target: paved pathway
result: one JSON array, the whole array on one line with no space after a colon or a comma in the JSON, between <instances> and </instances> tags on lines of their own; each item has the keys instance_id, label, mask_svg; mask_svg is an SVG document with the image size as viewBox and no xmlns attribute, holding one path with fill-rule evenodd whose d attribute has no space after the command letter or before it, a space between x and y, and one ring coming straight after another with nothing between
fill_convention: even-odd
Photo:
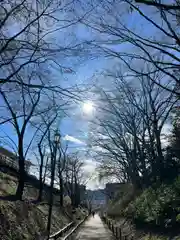
<instances>
[{"instance_id":1,"label":"paved pathway","mask_svg":"<svg viewBox=\"0 0 180 240\"><path fill-rule=\"evenodd\" d=\"M96 214L94 217L95 218L91 217L80 227L80 229L75 238L75 240L114 240L114 238L111 232L103 223L99 216L99 215Z\"/></svg>"}]
</instances>

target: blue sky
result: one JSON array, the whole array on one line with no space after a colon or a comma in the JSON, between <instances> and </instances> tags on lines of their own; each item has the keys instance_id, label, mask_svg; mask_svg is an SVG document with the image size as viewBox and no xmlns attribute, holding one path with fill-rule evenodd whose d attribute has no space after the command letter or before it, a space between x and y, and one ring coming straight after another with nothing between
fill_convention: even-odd
<instances>
[{"instance_id":1,"label":"blue sky","mask_svg":"<svg viewBox=\"0 0 180 240\"><path fill-rule=\"evenodd\" d=\"M57 82L61 82L62 86L67 87L72 86L76 84L91 84L95 82L93 81L98 81L98 76L102 70L109 68L112 69L115 65L119 64L117 60L109 60L96 54L93 59L90 55L91 49L88 49L88 55L83 56L83 52L81 58L73 57L64 57L63 53L62 56L57 59L59 63L68 68L73 68L71 69L75 72L71 74L61 74L60 72L53 70L53 74ZM86 142L88 139L89 124L88 119L92 116L83 116L82 111L82 103L77 102L74 109L68 113L68 116L63 118L59 126L63 139L69 141L69 147L70 151L76 151L76 149L82 152L82 158L84 149L86 149ZM64 29L50 36L49 35L49 39L53 38L55 43L60 45L66 43L66 44L70 43L72 39L76 42L76 38L80 38L82 42L84 40L89 40L93 38L98 39L103 39L104 35L100 35L94 32L81 24L77 26L73 26L68 29ZM159 38L157 34L157 30L144 20L134 11L131 13L127 14L126 9L124 9L124 13L122 17L124 20L124 24L142 35L152 37ZM0 126L0 129L2 129L1 135L4 135L4 132L12 138L12 143L16 142L16 138L15 133L11 126L8 124L6 125ZM128 44L115 45L111 46L115 51L121 51L130 52L135 51L134 47L133 47ZM86 162L85 171L95 172L94 171L96 164L94 160L85 156L84 157ZM152 14L154 15L157 22L159 19L156 14L155 10L151 8L147 8L143 6L142 9L146 11L146 13L152 16ZM97 178L88 183L88 187L97 187L98 183ZM28 129L26 134L26 138L25 142L29 142L31 138L33 133ZM17 25L11 28L9 33L12 35L19 29ZM103 83L103 80L101 76L99 79L102 84L107 85L105 78ZM120 13L120 9L115 9L118 14ZM87 94L87 98L91 97L91 93ZM73 32L70 38L69 36L69 32ZM34 161L31 155L29 157ZM96 111L98 111L98 105L97 107Z\"/></svg>"},{"instance_id":2,"label":"blue sky","mask_svg":"<svg viewBox=\"0 0 180 240\"><path fill-rule=\"evenodd\" d=\"M93 116L89 115L89 116L83 113L83 102L78 102L74 104L74 109L68 112L68 116L63 118L60 123L59 129L61 133L62 137L62 142L68 141L69 148L69 152L73 152L79 150L81 158L85 161L84 171L87 172L87 175L95 171L96 164L92 159L85 156L86 150L87 149L86 142L88 139L88 121ZM91 83L92 79L93 79L94 73L102 69L105 65L105 61L101 61L95 59L93 60L89 60L80 65L79 66L74 74L65 76L68 79L62 83L64 87L68 87L75 84L84 84ZM7 147L16 151L17 138L14 130L11 124L0 125L1 136L10 136L10 138L6 138L8 142ZM30 141L33 136L33 131L28 127L25 136L25 145L28 145ZM98 187L98 182L95 174L88 183L88 188ZM35 164L37 164L34 156L31 151L29 151L27 157L29 159Z\"/></svg>"}]
</instances>

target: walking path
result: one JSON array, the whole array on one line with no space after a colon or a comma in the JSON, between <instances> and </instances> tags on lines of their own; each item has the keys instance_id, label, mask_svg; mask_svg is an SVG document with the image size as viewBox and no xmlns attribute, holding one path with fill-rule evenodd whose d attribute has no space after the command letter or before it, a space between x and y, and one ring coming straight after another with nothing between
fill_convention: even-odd
<instances>
[{"instance_id":1,"label":"walking path","mask_svg":"<svg viewBox=\"0 0 180 240\"><path fill-rule=\"evenodd\" d=\"M114 240L114 238L111 232L103 223L99 216L99 215L96 214L94 217L90 217L81 227L75 238L75 240Z\"/></svg>"}]
</instances>

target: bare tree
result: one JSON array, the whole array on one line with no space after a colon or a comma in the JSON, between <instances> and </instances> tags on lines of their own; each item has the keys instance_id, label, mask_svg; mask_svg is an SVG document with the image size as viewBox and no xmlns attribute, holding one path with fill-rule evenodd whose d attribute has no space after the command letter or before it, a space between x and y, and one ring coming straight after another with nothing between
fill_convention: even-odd
<instances>
[{"instance_id":1,"label":"bare tree","mask_svg":"<svg viewBox=\"0 0 180 240\"><path fill-rule=\"evenodd\" d=\"M11 123L17 135L18 141L18 146L19 168L19 180L16 195L18 199L22 199L23 189L24 189L25 171L25 161L24 140L24 135L25 137L27 127L30 120L35 113L37 106L39 103L41 94L41 90L35 90L22 87L16 88L12 93L7 87L3 86L1 86L0 92L2 100L3 100L8 113L12 118L12 119ZM18 95L18 99L16 94L20 94L23 101L19 101L19 97ZM19 119L16 117L20 114L18 113L22 113L23 117Z\"/></svg>"},{"instance_id":2,"label":"bare tree","mask_svg":"<svg viewBox=\"0 0 180 240\"><path fill-rule=\"evenodd\" d=\"M151 1L139 0L135 0L135 2L140 3L142 3L146 5L153 6L163 9L168 10L180 10L180 8L178 0L176 2L176 4L164 4L159 1L160 2L155 1Z\"/></svg>"},{"instance_id":3,"label":"bare tree","mask_svg":"<svg viewBox=\"0 0 180 240\"><path fill-rule=\"evenodd\" d=\"M58 150L59 150L59 154L57 164L57 173L59 181L60 195L60 206L63 207L64 201L64 172L66 168L67 160L68 156L67 152L68 148L68 144L67 142L65 148L62 147L62 143L60 146Z\"/></svg>"},{"instance_id":4,"label":"bare tree","mask_svg":"<svg viewBox=\"0 0 180 240\"><path fill-rule=\"evenodd\" d=\"M19 164L19 181L16 195L18 199L22 199L25 175L24 170L24 163L28 148L25 151L24 137L27 133L27 128L32 119L36 117L49 111L50 103L54 98L62 100L63 97L79 100L79 98L75 92L71 87L67 88L63 88L56 77L59 73L63 74L68 72L72 72L72 64L66 68L67 58L81 55L82 45L77 38L73 35L73 30L68 30L72 33L68 41L64 42L64 39L58 38L61 34L56 35L65 29L69 29L79 22L79 18L83 18L85 16L73 16L72 11L76 6L76 1L68 1L64 2L53 0L46 2L23 0L10 1L8 0L2 2L0 9L0 46L0 93L3 103L1 110L2 119L1 124L10 124L15 130L17 136ZM43 152L40 148L42 142L40 139L39 151L42 162L43 156ZM40 164L40 177L42 177L42 164ZM41 103L47 101L47 105L42 107ZM67 13L62 15L62 10Z\"/></svg>"},{"instance_id":5,"label":"bare tree","mask_svg":"<svg viewBox=\"0 0 180 240\"><path fill-rule=\"evenodd\" d=\"M39 190L38 201L42 201L42 195L44 182L46 177L46 173L44 171L44 178L43 175L43 168L46 167L47 167L47 162L45 163L44 159L47 155L46 148L48 148L47 141L47 137L49 129L50 131L51 126L55 121L58 115L57 112L53 115L51 115L51 119L49 115L49 114L45 117L41 117L42 120L41 125L45 125L43 126L41 126L41 131L40 138L38 142L38 150L40 159L39 170ZM52 113L52 111L50 112Z\"/></svg>"},{"instance_id":6,"label":"bare tree","mask_svg":"<svg viewBox=\"0 0 180 240\"><path fill-rule=\"evenodd\" d=\"M131 1L127 0L121 1L116 1L99 1L99 7L87 18L83 21L85 25L92 28L96 34L93 46L101 50L104 56L114 58L124 65L127 70L127 74L130 76L147 76L158 85L169 91L174 93L179 96L179 91L177 91L177 86L179 86L179 75L178 75L180 59L179 58L179 49L180 44L179 37L179 25L178 21L179 17L179 1L176 1L176 4L163 4L159 1ZM157 83L153 77L154 72L160 72L164 73L166 80ZM154 66L153 70L145 67L143 70L138 67L145 64L153 64ZM132 21L129 25L129 20L137 18L138 24L137 24ZM88 4L92 5L92 1ZM145 30L149 28L149 32ZM95 1L93 5L97 4Z\"/></svg>"},{"instance_id":7,"label":"bare tree","mask_svg":"<svg viewBox=\"0 0 180 240\"><path fill-rule=\"evenodd\" d=\"M67 159L66 170L66 181L65 179L66 184L66 188L71 199L72 206L77 208L80 203L80 197L81 191L80 186L81 188L82 172L82 168L84 164L79 158L77 153L72 153L74 154L69 155Z\"/></svg>"},{"instance_id":8,"label":"bare tree","mask_svg":"<svg viewBox=\"0 0 180 240\"><path fill-rule=\"evenodd\" d=\"M8 83L13 86L13 84L23 85L27 87L39 88L47 88L53 90L58 90L57 85L54 85L53 81L45 77L40 79L34 76L39 76L40 68L46 77L49 71L47 68L48 64L51 68L55 68L65 72L71 69L62 64L60 59L65 60L72 52L72 57L77 50L78 43L72 40L74 35L70 40L71 44L67 43L67 45L59 39L59 41L55 41L54 37L59 36L55 33L62 31L66 28L69 28L77 23L82 16L76 17L71 14L73 8L76 8L76 2L71 0L64 2L52 0L47 2L42 3L38 1L32 2L28 0L17 0L12 2L8 0L9 1L2 2L0 12L1 10L0 27L1 31L0 38L1 45L0 52L0 70L1 74L0 83ZM27 81L27 79L15 77L20 74L21 75L25 70L27 75L28 72L33 73L34 77L31 81ZM62 14L62 10L66 11L66 15ZM57 60L57 56L61 56L58 62ZM63 92L63 89L59 87L59 91Z\"/></svg>"},{"instance_id":9,"label":"bare tree","mask_svg":"<svg viewBox=\"0 0 180 240\"><path fill-rule=\"evenodd\" d=\"M96 159L98 159L100 163L99 169L101 177L108 176L121 180L131 181L135 186L140 187L147 185L152 181L163 180L163 169L165 160L163 155L161 137L162 139L162 131L165 123L167 123L169 115L177 101L173 94L168 92L155 84L150 78L139 77L137 85L137 78L134 85L119 73L112 74L110 76L115 79L114 89L116 90L107 92L101 90L101 95L104 100L102 105L100 117L96 116L96 120L94 120L94 129L92 137L92 146L96 149L97 153ZM160 80L162 76L154 72L154 78L157 82Z\"/></svg>"}]
</instances>

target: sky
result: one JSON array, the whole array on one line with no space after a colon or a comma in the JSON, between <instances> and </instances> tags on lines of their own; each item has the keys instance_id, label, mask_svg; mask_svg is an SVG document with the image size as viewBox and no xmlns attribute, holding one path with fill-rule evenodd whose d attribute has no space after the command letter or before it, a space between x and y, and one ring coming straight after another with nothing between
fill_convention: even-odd
<instances>
[{"instance_id":1,"label":"sky","mask_svg":"<svg viewBox=\"0 0 180 240\"><path fill-rule=\"evenodd\" d=\"M86 153L88 149L87 143L88 141L89 123L93 116L93 111L98 111L98 107L94 106L88 111L87 109L91 103L90 104L88 100L84 100L86 101L77 104L77 109L75 114L71 114L67 117L62 120L60 128L61 128L62 136L64 136L64 140L69 140L69 151L79 151L82 156L83 161L84 160L85 164L83 169L85 173L87 173L89 179L87 183L87 189L95 189L104 187L104 184L98 181L98 176L96 170L97 163L92 157L87 157ZM77 82L81 82L86 83L94 76L94 72L98 71L98 70L102 64L101 69L104 67L103 62L95 61L88 61L83 67L79 67L79 69L76 73L77 77ZM91 66L91 68L88 67Z\"/></svg>"},{"instance_id":2,"label":"sky","mask_svg":"<svg viewBox=\"0 0 180 240\"><path fill-rule=\"evenodd\" d=\"M69 151L75 151L77 150L81 152L81 156L85 162L84 171L88 173L91 177L87 184L87 188L94 189L104 185L98 181L97 172L95 171L97 164L95 160L91 157L88 157L84 154L88 148L87 144L89 131L89 123L93 115L93 111L88 112L83 110L84 103L88 103L85 98L83 102L76 102L74 110L69 111L68 115L61 120L59 128L62 136L62 141L69 141ZM75 57L66 57L62 54L61 58L57 59L62 65L73 70L73 73L63 73L63 81L61 80L61 84L65 87L69 87L77 84L92 84L99 79L97 78L103 70L113 68L118 62L114 60L101 57L96 54L92 58L91 53L91 49L88 49L89 57L81 57L80 59ZM71 42L71 40L76 40L76 37L81 39L82 41L91 39L95 37L102 40L104 36L99 37L91 30L80 23L77 27L73 26L67 29L62 29L61 31L54 33L50 36L54 42L60 45L65 43L67 44ZM144 26L145 22L141 20L140 16L136 13L126 14L127 9L122 10L122 17L127 25L145 36L155 36L156 30L149 25ZM7 140L11 142L11 147L14 148L17 141L15 133L11 126L7 124L0 127L1 135L11 136L11 139ZM117 51L131 52L133 48L126 44L117 44L110 47ZM12 35L18 31L18 25L14 24L10 29L9 34ZM53 74L59 82L62 78L62 74L53 69ZM29 129L26 134L26 143L31 139L33 133ZM28 158L35 162L34 156L28 154ZM94 102L94 111L98 112L98 106ZM63 18L67 13L61 13ZM74 32L70 37L69 32ZM119 15L119 9L115 9L117 12ZM102 84L106 85L105 80ZM90 95L86 97L92 97L89 91ZM148 13L149 9L145 11ZM57 26L52 25L54 28ZM166 133L169 130L165 130ZM168 129L168 126L165 127Z\"/></svg>"},{"instance_id":3,"label":"sky","mask_svg":"<svg viewBox=\"0 0 180 240\"><path fill-rule=\"evenodd\" d=\"M117 64L118 66L119 62L111 59L110 61L106 59L100 58L91 61L87 61L76 69L77 82L87 83L92 80L96 78L94 75L98 76L103 70L107 69L111 69ZM63 132L69 136L73 137L72 142L74 141L74 144L77 144L77 148L86 148L86 137L88 134L88 117L83 120L77 120L72 117L64 120L62 127ZM147 36L160 39L162 37L157 34L157 29L153 27L148 23L143 20L135 11L130 14L124 14L124 21L126 25L134 30L142 36ZM137 51L133 47L128 44L117 44L119 45L110 46L116 51L122 51L131 53L133 51ZM94 159L86 159L85 171L94 172L96 168L97 164ZM96 174L88 183L88 188L95 188L102 187L104 183L99 183ZM160 22L155 10L151 8L142 7L148 16L152 16L159 22ZM165 135L169 133L171 129L169 124L165 124L163 131L164 135L162 139L162 144L165 146L167 143ZM84 28L79 28L78 33L80 36L86 38L86 34L89 38L89 29L82 27ZM96 111L98 111L98 106L96 106ZM110 88L110 86L107 87Z\"/></svg>"},{"instance_id":4,"label":"sky","mask_svg":"<svg viewBox=\"0 0 180 240\"><path fill-rule=\"evenodd\" d=\"M83 111L83 103L79 102L75 102L73 111L69 111L68 116L64 117L61 121L59 126L59 130L61 134L62 143L68 141L69 145L69 152L80 151L83 159L85 163L84 170L89 175L95 172L96 163L91 158L87 158L84 153L87 148L86 142L88 137L88 119L92 117L90 112ZM92 59L92 58L83 57L79 58L76 56L67 57L63 53L57 56L57 61L66 69L71 69L74 71L72 73L67 71L63 72L63 74L54 68L48 67L48 69L43 69L52 71L52 76L59 85L60 82L62 87L70 87L76 84L86 84L92 83L92 78L96 72L104 67L105 60L100 61L98 57ZM59 46L69 45L72 41L72 45L76 43L76 37L83 39L85 37L87 37L88 31L81 24L77 27L71 26L71 27L62 29L59 31L53 33L46 38L46 41L50 41L53 40L53 44ZM0 126L0 144L5 146L14 152L17 152L17 138L16 133L11 124L5 124ZM21 30L20 29L23 25L19 22L9 18L9 26L8 30L9 31L5 30L8 37L12 37ZM26 147L27 146L34 134L30 127L28 128L25 135L25 139L24 143ZM92 188L97 187L97 182L92 175L88 182L88 188ZM27 155L27 159L31 160L35 165L37 164L36 160L33 154L29 151ZM44 28L46 28L46 24L51 28L52 32L57 26L52 22L50 21L45 24L42 22ZM68 19L66 11L61 11L59 16L58 12L56 16ZM31 171L37 175L35 168ZM67 23L62 23L62 27ZM73 32L75 28L75 34Z\"/></svg>"},{"instance_id":5,"label":"sky","mask_svg":"<svg viewBox=\"0 0 180 240\"><path fill-rule=\"evenodd\" d=\"M104 185L98 181L98 177L95 170L96 168L96 162L90 157L86 157L88 135L88 131L89 121L91 120L94 108L92 111L86 111L86 105L88 102L85 98L84 102L76 102L74 105L74 109L68 112L68 116L65 117L60 121L59 130L61 134L61 139L62 143L68 142L68 152L74 152L79 151L81 158L85 163L83 169L85 173L88 177L87 186L88 189L95 189L103 187ZM70 76L67 76L68 79L63 86L68 87L75 84L73 83L83 83L87 84L87 83L91 82L91 78L93 78L95 72L104 67L104 61L100 62L97 60L90 60L76 68L76 72ZM14 152L18 151L17 150L17 139L16 134L14 130L10 124L0 125L1 136L6 137L6 141L8 141L7 147ZM25 145L28 145L33 135L32 129L27 129L25 137ZM27 155L27 159L31 160L33 164L37 165L36 159L34 155L30 150ZM31 172L37 176L38 176L37 171L37 166L31 168ZM2 143L4 146L4 139ZM91 66L91 68L88 67Z\"/></svg>"}]
</instances>

